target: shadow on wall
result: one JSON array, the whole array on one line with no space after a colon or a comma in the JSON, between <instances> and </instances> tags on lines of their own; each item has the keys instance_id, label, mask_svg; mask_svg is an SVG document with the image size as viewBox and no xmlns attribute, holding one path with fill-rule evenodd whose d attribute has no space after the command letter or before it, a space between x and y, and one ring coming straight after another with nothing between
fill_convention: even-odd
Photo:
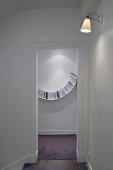
<instances>
[{"instance_id":1,"label":"shadow on wall","mask_svg":"<svg viewBox=\"0 0 113 170\"><path fill-rule=\"evenodd\" d=\"M53 114L51 113L56 113L64 110L74 103L75 103L75 105L76 105L75 101L76 103L77 94L76 96L77 92L77 86L75 86L73 90L68 94L64 97L60 99L52 101L40 99L39 97L38 102L38 107L39 113L49 113Z\"/></svg>"}]
</instances>

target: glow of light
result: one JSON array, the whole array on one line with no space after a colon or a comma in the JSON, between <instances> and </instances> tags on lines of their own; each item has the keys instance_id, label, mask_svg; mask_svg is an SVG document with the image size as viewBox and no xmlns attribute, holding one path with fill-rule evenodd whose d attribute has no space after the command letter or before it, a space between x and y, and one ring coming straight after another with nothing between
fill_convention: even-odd
<instances>
[{"instance_id":1,"label":"glow of light","mask_svg":"<svg viewBox=\"0 0 113 170\"><path fill-rule=\"evenodd\" d=\"M84 33L90 33L91 31L91 20L89 18L85 18L81 27L80 31Z\"/></svg>"}]
</instances>

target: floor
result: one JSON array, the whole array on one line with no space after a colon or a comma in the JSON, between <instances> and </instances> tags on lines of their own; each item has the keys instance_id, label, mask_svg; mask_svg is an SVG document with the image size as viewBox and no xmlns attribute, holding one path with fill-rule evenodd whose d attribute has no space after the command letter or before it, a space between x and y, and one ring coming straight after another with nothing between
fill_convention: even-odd
<instances>
[{"instance_id":1,"label":"floor","mask_svg":"<svg viewBox=\"0 0 113 170\"><path fill-rule=\"evenodd\" d=\"M78 164L76 161L72 160L41 160L35 164L25 164L23 170L87 170L87 168L85 164Z\"/></svg>"},{"instance_id":2,"label":"floor","mask_svg":"<svg viewBox=\"0 0 113 170\"><path fill-rule=\"evenodd\" d=\"M76 140L76 135L42 135L40 136L39 137L39 155L38 159L41 160L75 160L76 158L76 144L77 138Z\"/></svg>"},{"instance_id":3,"label":"floor","mask_svg":"<svg viewBox=\"0 0 113 170\"><path fill-rule=\"evenodd\" d=\"M23 170L87 170L87 168L85 164L84 163L80 163L78 164L76 160L76 146L77 140L76 135L42 135L40 136L39 137L39 157L36 164L25 164L23 168Z\"/></svg>"}]
</instances>

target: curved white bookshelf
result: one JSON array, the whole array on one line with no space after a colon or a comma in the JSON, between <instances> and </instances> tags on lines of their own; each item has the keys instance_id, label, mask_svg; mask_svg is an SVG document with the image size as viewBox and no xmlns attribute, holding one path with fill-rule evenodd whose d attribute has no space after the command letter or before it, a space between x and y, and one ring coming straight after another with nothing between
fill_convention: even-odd
<instances>
[{"instance_id":1,"label":"curved white bookshelf","mask_svg":"<svg viewBox=\"0 0 113 170\"><path fill-rule=\"evenodd\" d=\"M60 89L60 90L54 92L50 92L44 91L40 89L38 89L38 97L45 100L57 100L65 96L69 93L70 93L77 83L77 77L74 73L70 73L70 79L65 86Z\"/></svg>"}]
</instances>

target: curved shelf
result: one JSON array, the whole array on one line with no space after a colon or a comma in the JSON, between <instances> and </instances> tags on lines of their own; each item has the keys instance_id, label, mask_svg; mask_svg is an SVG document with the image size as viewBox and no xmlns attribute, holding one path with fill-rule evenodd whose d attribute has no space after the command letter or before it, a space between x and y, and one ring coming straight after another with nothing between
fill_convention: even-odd
<instances>
[{"instance_id":1,"label":"curved shelf","mask_svg":"<svg viewBox=\"0 0 113 170\"><path fill-rule=\"evenodd\" d=\"M70 92L71 92L75 85L76 85L77 81L77 77L74 73L70 73L71 80L69 81L68 82L64 87L57 91L53 92L47 92L40 89L38 89L38 97L45 100L56 100L61 98L65 96Z\"/></svg>"}]
</instances>

